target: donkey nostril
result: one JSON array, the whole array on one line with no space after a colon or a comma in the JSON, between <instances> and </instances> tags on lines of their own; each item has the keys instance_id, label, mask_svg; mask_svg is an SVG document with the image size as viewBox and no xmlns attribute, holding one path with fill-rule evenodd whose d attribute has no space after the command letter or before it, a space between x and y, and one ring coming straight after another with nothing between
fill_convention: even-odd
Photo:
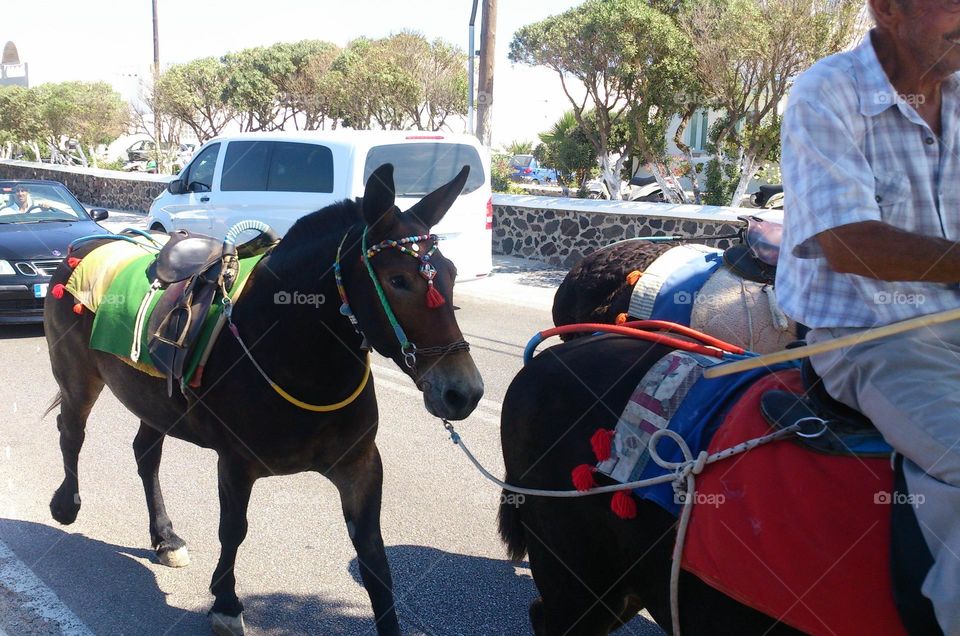
<instances>
[{"instance_id":1,"label":"donkey nostril","mask_svg":"<svg viewBox=\"0 0 960 636\"><path fill-rule=\"evenodd\" d=\"M446 404L454 409L458 410L462 409L468 405L469 399L466 395L459 391L454 389L449 389L444 392L444 400Z\"/></svg>"}]
</instances>

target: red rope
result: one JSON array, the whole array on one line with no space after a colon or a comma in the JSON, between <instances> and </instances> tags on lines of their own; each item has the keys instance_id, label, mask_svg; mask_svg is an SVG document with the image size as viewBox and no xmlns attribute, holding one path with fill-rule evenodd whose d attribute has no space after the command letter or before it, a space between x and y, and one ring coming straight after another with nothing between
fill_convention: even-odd
<instances>
[{"instance_id":1,"label":"red rope","mask_svg":"<svg viewBox=\"0 0 960 636\"><path fill-rule=\"evenodd\" d=\"M742 354L746 353L746 349L714 337L689 327L676 323L660 320L637 320L624 323L623 326L643 329L645 328L660 329L674 332L698 340L704 344L721 349L728 352L738 354Z\"/></svg>"},{"instance_id":2,"label":"red rope","mask_svg":"<svg viewBox=\"0 0 960 636\"><path fill-rule=\"evenodd\" d=\"M724 351L659 333L653 333L625 325L621 326L601 323L580 323L582 324L566 325L545 330L539 333L543 340L553 336L567 333L588 332L601 332L612 333L640 339L668 346L672 348L719 358L723 357ZM695 333L699 333L694 330L690 330ZM709 338L704 334L704 338Z\"/></svg>"}]
</instances>

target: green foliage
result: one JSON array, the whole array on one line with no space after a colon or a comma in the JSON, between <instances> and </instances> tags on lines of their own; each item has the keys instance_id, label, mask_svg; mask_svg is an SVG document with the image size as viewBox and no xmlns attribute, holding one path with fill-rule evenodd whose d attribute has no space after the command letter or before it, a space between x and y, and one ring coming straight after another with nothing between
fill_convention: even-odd
<instances>
[{"instance_id":1,"label":"green foliage","mask_svg":"<svg viewBox=\"0 0 960 636\"><path fill-rule=\"evenodd\" d=\"M566 185L566 175L574 174L577 186L583 184L597 166L596 152L583 130L577 122L573 111L567 111L557 120L549 130L539 135L541 142L533 153L540 163L557 170L559 183Z\"/></svg>"},{"instance_id":2,"label":"green foliage","mask_svg":"<svg viewBox=\"0 0 960 636\"><path fill-rule=\"evenodd\" d=\"M45 137L45 128L41 104L37 97L37 91L18 86L5 86L0 88L0 143L12 142L16 144L39 141Z\"/></svg>"},{"instance_id":3,"label":"green foliage","mask_svg":"<svg viewBox=\"0 0 960 636\"><path fill-rule=\"evenodd\" d=\"M528 154L532 154L534 150L534 142L529 140L514 140L506 145L505 150L509 155Z\"/></svg>"},{"instance_id":4,"label":"green foliage","mask_svg":"<svg viewBox=\"0 0 960 636\"><path fill-rule=\"evenodd\" d=\"M614 155L626 156L637 153L643 162L654 161L665 153L665 134L671 118L685 106L692 81L689 39L678 29L675 19L663 11L676 11L678 5L637 0L589 0L565 13L520 28L511 42L509 56L514 62L550 68L558 74L573 108L574 117L594 149L594 154L613 166L609 159ZM568 89L569 79L576 79L585 86L587 94L586 100L577 99Z\"/></svg>"},{"instance_id":5,"label":"green foliage","mask_svg":"<svg viewBox=\"0 0 960 636\"><path fill-rule=\"evenodd\" d=\"M210 57L172 66L161 74L154 85L154 96L157 108L190 128L201 143L219 134L234 117L236 112L234 106L222 99L227 87L227 68L220 59Z\"/></svg>"},{"instance_id":6,"label":"green foliage","mask_svg":"<svg viewBox=\"0 0 960 636\"><path fill-rule=\"evenodd\" d=\"M715 200L727 193L731 196L723 203L734 205L759 166L766 161L778 161L780 118L776 111L795 76L820 58L840 50L850 41L861 4L858 0L701 0L684 6L677 19L690 39L695 55L694 69L698 83L706 97L708 105L726 113L721 123L711 131L712 150L724 166L708 173L708 198ZM732 188L724 179L735 181Z\"/></svg>"},{"instance_id":7,"label":"green foliage","mask_svg":"<svg viewBox=\"0 0 960 636\"><path fill-rule=\"evenodd\" d=\"M512 194L525 194L524 190L520 188L509 179L513 171L509 163L511 155L496 155L492 158L491 165L491 187L493 192L507 193Z\"/></svg>"},{"instance_id":8,"label":"green foliage","mask_svg":"<svg viewBox=\"0 0 960 636\"><path fill-rule=\"evenodd\" d=\"M58 147L62 138L73 138L87 146L108 143L124 132L129 120L129 110L127 105L108 83L102 82L83 82L74 81L55 84L43 84L35 89L34 95L40 106L41 118L48 141Z\"/></svg>"}]
</instances>

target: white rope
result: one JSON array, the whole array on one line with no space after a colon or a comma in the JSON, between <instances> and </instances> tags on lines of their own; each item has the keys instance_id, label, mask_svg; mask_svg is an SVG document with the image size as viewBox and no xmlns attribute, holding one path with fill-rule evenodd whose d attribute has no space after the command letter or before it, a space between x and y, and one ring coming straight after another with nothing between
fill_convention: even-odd
<instances>
[{"instance_id":1,"label":"white rope","mask_svg":"<svg viewBox=\"0 0 960 636\"><path fill-rule=\"evenodd\" d=\"M677 534L672 559L670 583L670 595L673 636L680 636L678 583L684 543L696 494L695 479L707 465L729 458L755 448L788 437L801 429L795 424L760 437L751 439L712 454L702 450L695 459L685 440L676 432L666 429L661 429L653 433L648 442L648 449L651 458L658 466L674 472L657 477L626 483L597 487L587 490L549 490L518 487L499 480L484 468L464 443L462 438L449 421L443 419L444 428L448 431L452 442L461 448L469 460L485 478L507 491L525 495L563 498L568 497L579 497L639 488L673 481L675 493L683 495L683 505L677 529ZM664 437L669 437L680 449L683 459L677 463L664 460L657 452L657 443Z\"/></svg>"},{"instance_id":2,"label":"white rope","mask_svg":"<svg viewBox=\"0 0 960 636\"><path fill-rule=\"evenodd\" d=\"M771 285L765 285L762 290L767 296L769 307L774 324L777 329L782 332L786 332L789 328L789 319L779 306L776 296L774 287Z\"/></svg>"}]
</instances>

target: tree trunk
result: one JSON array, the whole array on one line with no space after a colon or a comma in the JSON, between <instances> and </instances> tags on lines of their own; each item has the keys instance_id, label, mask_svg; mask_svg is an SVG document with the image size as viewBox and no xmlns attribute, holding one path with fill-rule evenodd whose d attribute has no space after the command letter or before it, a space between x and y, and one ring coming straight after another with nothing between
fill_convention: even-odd
<instances>
[{"instance_id":1,"label":"tree trunk","mask_svg":"<svg viewBox=\"0 0 960 636\"><path fill-rule=\"evenodd\" d=\"M622 157L614 162L610 153L607 153L599 156L601 172L601 177L607 188L609 196L611 200L621 200L621 194L619 168L622 167L623 159ZM612 166L612 162L616 164Z\"/></svg>"},{"instance_id":2,"label":"tree trunk","mask_svg":"<svg viewBox=\"0 0 960 636\"><path fill-rule=\"evenodd\" d=\"M748 153L743 153L739 162L740 168L740 177L737 185L731 197L730 205L734 207L739 207L752 179L755 175L759 166L756 156Z\"/></svg>"},{"instance_id":3,"label":"tree trunk","mask_svg":"<svg viewBox=\"0 0 960 636\"><path fill-rule=\"evenodd\" d=\"M664 175L669 173L669 168L658 162L653 162L647 165L649 169L655 178L663 193L664 201L672 203L686 203L681 193L679 200L675 192L667 183Z\"/></svg>"}]
</instances>

